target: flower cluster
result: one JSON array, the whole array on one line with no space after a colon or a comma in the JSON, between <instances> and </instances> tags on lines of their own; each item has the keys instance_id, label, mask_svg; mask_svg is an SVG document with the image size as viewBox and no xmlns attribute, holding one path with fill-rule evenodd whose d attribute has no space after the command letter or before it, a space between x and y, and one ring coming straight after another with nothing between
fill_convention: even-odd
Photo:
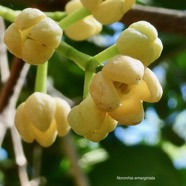
<instances>
[{"instance_id":1,"label":"flower cluster","mask_svg":"<svg viewBox=\"0 0 186 186\"><path fill-rule=\"evenodd\" d=\"M60 43L62 36L62 30L55 21L47 17L44 13L37 9L31 8L26 8L15 18L15 22L10 25L5 32L4 41L8 48L10 52L16 56L16 57L21 58L26 62L35 65L41 64L46 62L53 54L56 49Z\"/></svg>"},{"instance_id":2,"label":"flower cluster","mask_svg":"<svg viewBox=\"0 0 186 186\"><path fill-rule=\"evenodd\" d=\"M90 11L91 15L90 15L75 23L71 25L64 31L67 36L68 37L74 40L79 41L87 39L101 32L102 28L102 24L106 25L119 21L126 12L131 9L132 6L135 2L135 0L105 0L107 1L99 0L70 0L66 5L65 10L67 14L68 15L74 12L78 9L84 7L88 10Z\"/></svg>"},{"instance_id":3,"label":"flower cluster","mask_svg":"<svg viewBox=\"0 0 186 186\"><path fill-rule=\"evenodd\" d=\"M96 121L104 116L110 118L110 122L117 123L125 125L135 125L140 123L144 118L143 101L148 102L156 102L160 100L163 92L162 88L156 76L147 66L160 56L163 47L161 41L158 37L156 29L149 23L144 21L140 21L131 25L125 30L117 40L116 45L120 53L120 55L115 56L106 63L100 72L98 72L93 78L90 87L90 97L86 98L82 103L71 110L68 116L68 120L71 127L74 131L94 141L101 140L111 131L115 128L113 124L110 126L109 122L104 125L104 134L102 131L102 125L104 124ZM95 118L91 122L90 118ZM93 112L98 113L93 115ZM81 119L74 119L79 118Z\"/></svg>"},{"instance_id":4,"label":"flower cluster","mask_svg":"<svg viewBox=\"0 0 186 186\"><path fill-rule=\"evenodd\" d=\"M156 102L160 100L163 92L162 88L156 76L148 67L153 62L159 57L162 51L163 47L162 43L158 36L156 28L146 21L140 21L132 24L124 30L110 50L105 50L106 52L111 51L111 54L106 53L106 59L108 59L101 70L92 77L100 63L105 63L105 56L100 57L99 54L93 57L79 52L63 42L60 44L64 28L65 35L70 38L77 41L85 40L90 37L100 33L103 25L110 24L120 20L125 13L132 8L136 0L71 0L66 4L65 9L66 17L57 23L53 20L47 17L44 13L37 9L32 8L28 8L24 10L15 18L15 22L10 25L7 29L4 36L4 40L10 52L30 64L38 65L38 73L42 73L42 78L37 78L35 92L24 102L18 107L15 116L15 124L17 129L23 140L30 143L35 140L41 145L45 147L50 146L54 141L57 135L62 136L66 135L71 128L78 134L83 136L95 142L97 142L105 138L109 132L113 131L118 124L129 125L139 124L144 118L143 102ZM71 59L86 71L91 73L91 82L85 81L86 92L90 93L81 103L71 109L67 102L59 98L54 98L44 93L46 87L37 89L40 84L46 86L42 81L46 81L46 75L44 71L48 67L46 62L50 59L57 47L64 51L64 56Z\"/></svg>"},{"instance_id":5,"label":"flower cluster","mask_svg":"<svg viewBox=\"0 0 186 186\"><path fill-rule=\"evenodd\" d=\"M33 142L35 140L41 145L45 147L47 147L51 145L54 141L57 135L61 136L65 136L68 132L70 129L70 127L67 121L67 116L71 109L69 105L65 100L58 98L54 98L48 95L43 93L35 92L24 102L18 107L15 116L15 125L19 133L23 140L29 143Z\"/></svg>"}]
</instances>

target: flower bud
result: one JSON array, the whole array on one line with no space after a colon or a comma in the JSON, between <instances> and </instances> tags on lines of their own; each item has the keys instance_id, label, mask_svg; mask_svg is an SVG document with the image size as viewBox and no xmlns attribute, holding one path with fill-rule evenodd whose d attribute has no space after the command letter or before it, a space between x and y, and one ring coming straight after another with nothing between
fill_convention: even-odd
<instances>
[{"instance_id":1,"label":"flower bud","mask_svg":"<svg viewBox=\"0 0 186 186\"><path fill-rule=\"evenodd\" d=\"M105 112L98 110L94 102L90 96L89 96L83 100L80 104L74 107L73 107L68 116L68 121L71 127L76 133L85 137L95 142L97 142L105 138L109 132L111 132L116 126L117 122L114 120Z\"/></svg>"},{"instance_id":2,"label":"flower bud","mask_svg":"<svg viewBox=\"0 0 186 186\"><path fill-rule=\"evenodd\" d=\"M102 29L102 25L91 15L90 15L75 23L71 25L67 28L65 29L65 33L67 36L68 37L73 40L80 41L85 40L89 38L94 35L98 34ZM77 10L77 9L82 7L82 5L79 0L73 0L75 1L71 1L66 5L65 9L68 15Z\"/></svg>"},{"instance_id":3,"label":"flower bud","mask_svg":"<svg viewBox=\"0 0 186 186\"><path fill-rule=\"evenodd\" d=\"M139 60L132 58L128 56L120 55L114 57L106 63L102 70L103 75L108 79L119 82L127 84L138 84L141 80L144 74L144 66Z\"/></svg>"},{"instance_id":4,"label":"flower bud","mask_svg":"<svg viewBox=\"0 0 186 186\"><path fill-rule=\"evenodd\" d=\"M154 26L153 26L149 23L145 21L141 21L134 23L124 30L116 42L117 47L120 53L121 54L130 56L139 60L146 66L147 66L154 61L159 57L162 51L163 47L161 40L157 37L157 32Z\"/></svg>"},{"instance_id":5,"label":"flower bud","mask_svg":"<svg viewBox=\"0 0 186 186\"><path fill-rule=\"evenodd\" d=\"M27 8L22 11L15 19L15 23L13 23L9 26L5 32L4 39L5 44L6 44L9 51L17 57L22 58L26 62L35 65L42 64L49 60L49 59L53 54L55 50L59 45L62 37L62 30L56 22L51 19L46 17L44 13L37 9L31 8Z\"/></svg>"},{"instance_id":6,"label":"flower bud","mask_svg":"<svg viewBox=\"0 0 186 186\"><path fill-rule=\"evenodd\" d=\"M31 123L29 119L26 115L25 113L25 109L24 107L25 103L22 103L18 108L16 112L15 119L15 125L18 131L22 138L25 142L30 143L34 141L34 138L41 146L46 147L50 146L54 141L56 137L57 132L56 131L56 126L54 122L50 127L49 127L47 131L43 132L34 127L32 123Z\"/></svg>"},{"instance_id":7,"label":"flower bud","mask_svg":"<svg viewBox=\"0 0 186 186\"><path fill-rule=\"evenodd\" d=\"M70 127L67 120L67 116L70 111L70 107L66 101L59 98L53 98L43 93L36 92L30 96L27 100L18 107L15 116L15 125L17 129L23 140L29 143L30 143L34 140L35 140L41 145L45 147L49 146L53 143L55 139L57 134L60 136L63 136L67 134L70 129Z\"/></svg>"},{"instance_id":8,"label":"flower bud","mask_svg":"<svg viewBox=\"0 0 186 186\"><path fill-rule=\"evenodd\" d=\"M106 0L104 1L98 5L93 9L91 11L92 15L100 22L105 25L113 23L119 21L128 10L131 9L132 6L135 2L135 0Z\"/></svg>"}]
</instances>

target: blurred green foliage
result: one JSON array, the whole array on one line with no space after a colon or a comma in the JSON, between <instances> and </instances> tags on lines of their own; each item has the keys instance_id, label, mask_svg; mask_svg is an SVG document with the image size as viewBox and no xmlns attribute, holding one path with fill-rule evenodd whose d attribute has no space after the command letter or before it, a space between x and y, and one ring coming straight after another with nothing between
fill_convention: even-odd
<instances>
[{"instance_id":1,"label":"blurred green foliage","mask_svg":"<svg viewBox=\"0 0 186 186\"><path fill-rule=\"evenodd\" d=\"M177 160L174 154L180 152L178 149L183 148L186 156L186 146L185 144L186 136L180 135L179 130L176 130L175 125L179 115L186 109L186 37L174 34L159 33L164 45L164 49L161 58L155 63L151 67L157 74L162 73L158 76L162 81L164 92L162 99L157 104L145 104L145 108L150 107L154 109L161 121L159 129L160 137L159 141L149 145L142 140L138 143L131 145L127 145L117 137L116 133L112 133L98 145L84 140L82 146L82 138L72 133L74 143L81 160L87 153L92 152L96 149L101 148L107 153L107 157L103 156L102 162L94 163L87 163L88 168L85 166L83 170L89 179L92 186L100 186L104 185L111 186L133 186L137 185L148 186L184 186L186 183L186 158L181 156L182 163L176 164ZM84 72L80 69L71 61L62 57L58 52L51 59L49 65L49 76L53 83L54 87L68 97L76 101L81 99L83 90ZM41 164L41 174L43 182L40 185L53 186L67 186L74 185L70 169L71 162L66 157L61 146L61 139L58 139L50 148L42 149ZM3 148L7 151L8 156L0 161L0 185L15 186L19 186L19 180L9 133L8 132L3 144ZM63 10L62 4L66 2L51 0L46 1L38 0L34 1L24 0L0 0L0 3L14 9L21 9L30 6L35 6L48 11L53 10ZM167 0L139 0L138 3L161 7L184 10L186 9L186 0L171 1ZM104 46L98 45L92 41L74 42L66 38L63 38L70 44L81 51L91 55L96 54L105 48ZM33 66L28 74L26 84L20 98L20 101L25 99L33 90L35 77L35 69ZM35 154L36 144L24 144L25 153L28 160L28 172L30 177L33 173L32 165ZM155 177L155 180L148 180L144 181L136 180L119 180L116 176L125 177L146 177L150 176ZM113 28L105 27L103 34L111 36L115 31ZM165 142L174 147L174 151L164 147ZM186 119L182 123L186 128ZM95 152L90 156L98 156Z\"/></svg>"}]
</instances>

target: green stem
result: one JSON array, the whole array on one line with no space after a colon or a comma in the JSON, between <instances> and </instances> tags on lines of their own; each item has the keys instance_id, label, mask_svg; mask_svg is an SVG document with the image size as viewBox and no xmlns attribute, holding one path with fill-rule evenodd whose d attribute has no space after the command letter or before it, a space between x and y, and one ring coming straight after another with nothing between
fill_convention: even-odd
<instances>
[{"instance_id":1,"label":"green stem","mask_svg":"<svg viewBox=\"0 0 186 186\"><path fill-rule=\"evenodd\" d=\"M86 9L83 7L79 9L70 14L64 18L60 21L59 22L59 26L64 30L69 26L74 23L80 20L89 15L90 15L90 12Z\"/></svg>"},{"instance_id":2,"label":"green stem","mask_svg":"<svg viewBox=\"0 0 186 186\"><path fill-rule=\"evenodd\" d=\"M0 5L0 16L1 16L6 20L12 22L14 22L15 18L21 11L19 10L14 10L4 6ZM46 16L51 18L52 19L56 21L59 21L63 19L67 16L65 12L55 11L53 12L45 12Z\"/></svg>"},{"instance_id":3,"label":"green stem","mask_svg":"<svg viewBox=\"0 0 186 186\"><path fill-rule=\"evenodd\" d=\"M46 17L49 17L54 20L57 21L59 21L63 19L67 16L65 12L55 11L53 12L46 12L44 13L48 16Z\"/></svg>"},{"instance_id":4,"label":"green stem","mask_svg":"<svg viewBox=\"0 0 186 186\"><path fill-rule=\"evenodd\" d=\"M81 69L85 71L87 68L89 62L92 57L89 55L83 53L74 48L63 41L62 41L57 49L57 51L58 51L65 57L75 62Z\"/></svg>"},{"instance_id":5,"label":"green stem","mask_svg":"<svg viewBox=\"0 0 186 186\"><path fill-rule=\"evenodd\" d=\"M99 53L92 58L92 60L94 60L98 62L100 64L113 57L119 54L119 52L117 48L116 44L113 45Z\"/></svg>"},{"instance_id":6,"label":"green stem","mask_svg":"<svg viewBox=\"0 0 186 186\"><path fill-rule=\"evenodd\" d=\"M9 8L5 7L1 5L0 6L0 16L1 16L6 20L12 22L14 22L15 18L20 12L21 11L16 11Z\"/></svg>"},{"instance_id":7,"label":"green stem","mask_svg":"<svg viewBox=\"0 0 186 186\"><path fill-rule=\"evenodd\" d=\"M46 63L37 66L36 80L35 85L35 92L41 92L46 93L47 91L47 74L48 66L48 62L44 62Z\"/></svg>"},{"instance_id":8,"label":"green stem","mask_svg":"<svg viewBox=\"0 0 186 186\"><path fill-rule=\"evenodd\" d=\"M88 96L89 92L89 89L91 81L94 75L94 73L89 71L88 69L86 72L85 70L85 75L84 86L83 99L84 99Z\"/></svg>"}]
</instances>

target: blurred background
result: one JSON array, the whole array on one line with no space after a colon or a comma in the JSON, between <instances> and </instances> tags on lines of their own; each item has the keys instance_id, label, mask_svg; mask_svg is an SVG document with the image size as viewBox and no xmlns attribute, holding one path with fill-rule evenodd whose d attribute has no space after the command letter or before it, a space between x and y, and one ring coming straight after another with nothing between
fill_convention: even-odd
<instances>
[{"instance_id":1,"label":"blurred background","mask_svg":"<svg viewBox=\"0 0 186 186\"><path fill-rule=\"evenodd\" d=\"M68 43L83 52L92 55L96 54L113 44L123 29L133 22L142 19L151 22L157 29L164 46L163 52L160 58L150 66L160 81L164 91L163 97L159 102L154 104L144 103L145 115L145 120L140 124L136 126L126 127L118 125L115 131L109 134L108 137L99 143L94 143L71 132L65 138L58 138L52 146L47 148L42 148L37 143L28 144L23 142L23 147L27 163L27 172L30 180L32 180L32 185L49 186L101 186L105 185L110 186L185 186L186 184L186 74L186 0L171 1L167 0L138 0L134 9L127 13L120 22L105 26L101 34L82 42L75 42L65 37L63 39ZM82 99L84 79L84 72L73 63L56 52L51 59L49 65L48 77L49 83L49 93L54 94L62 94L73 101L76 105ZM0 149L0 186L20 186L20 177L15 159L12 140L10 131L8 129ZM67 0L0 0L0 5L6 6L15 10L21 10L27 7L35 7L45 11L63 11ZM20 95L18 104L26 99L33 92L36 71L35 67L31 67L29 71L22 91ZM151 180L134 180L136 177L151 177ZM12 65L12 57L9 53L10 64L10 69ZM10 23L5 22L7 27Z\"/></svg>"}]
</instances>

